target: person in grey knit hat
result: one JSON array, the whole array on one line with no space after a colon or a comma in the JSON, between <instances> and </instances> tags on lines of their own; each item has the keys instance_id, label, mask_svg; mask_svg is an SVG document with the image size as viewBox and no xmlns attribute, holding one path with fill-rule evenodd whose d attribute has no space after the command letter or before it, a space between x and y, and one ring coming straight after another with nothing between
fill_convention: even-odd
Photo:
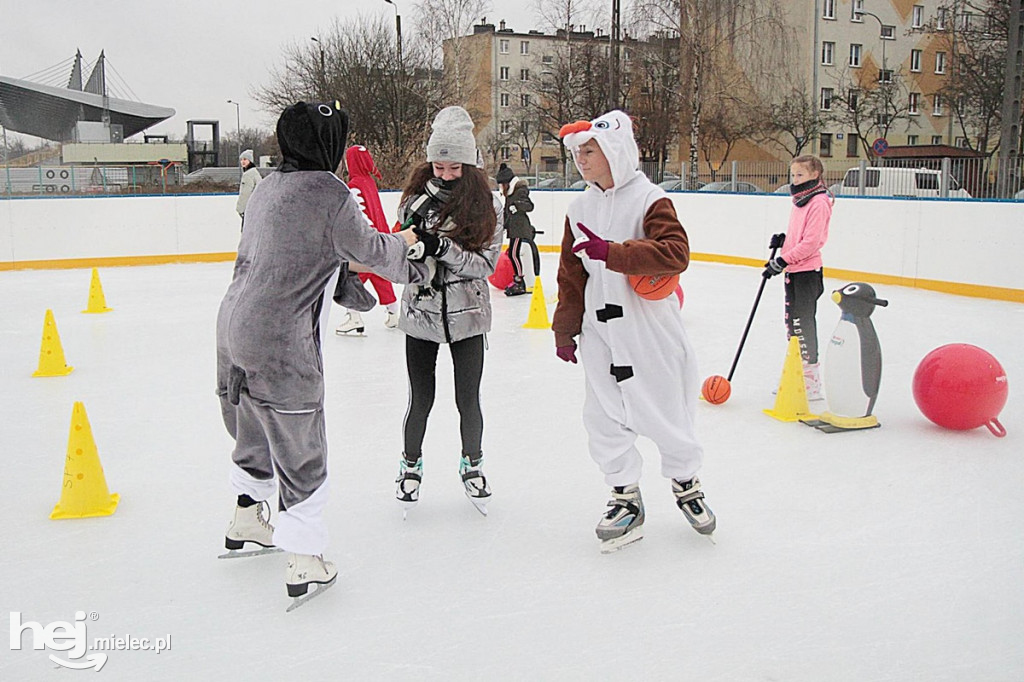
<instances>
[{"instance_id":1,"label":"person in grey knit hat","mask_svg":"<svg viewBox=\"0 0 1024 682\"><path fill-rule=\"evenodd\" d=\"M483 471L483 418L480 397L486 334L491 328L492 312L487 277L494 272L502 242L502 205L491 189L486 175L478 166L472 119L464 108L453 106L438 112L427 146L427 161L413 169L400 201L399 216L405 227L412 227L419 240L409 250L408 259L426 262L431 274L429 283L404 287L398 328L406 334L406 364L409 382L409 401L403 425L403 451L400 461L396 498L406 512L418 503L423 470L422 445L435 394L437 354L441 345L447 345L451 355L455 381L455 401L460 417L461 453L459 471L465 493L483 514L491 493Z\"/></svg>"},{"instance_id":2,"label":"person in grey knit hat","mask_svg":"<svg viewBox=\"0 0 1024 682\"><path fill-rule=\"evenodd\" d=\"M242 171L239 194L236 204L236 210L242 220L243 227L244 229L244 215L249 200L258 183L261 181L262 177L254 163L254 152L250 149L246 149L239 155L239 161Z\"/></svg>"}]
</instances>

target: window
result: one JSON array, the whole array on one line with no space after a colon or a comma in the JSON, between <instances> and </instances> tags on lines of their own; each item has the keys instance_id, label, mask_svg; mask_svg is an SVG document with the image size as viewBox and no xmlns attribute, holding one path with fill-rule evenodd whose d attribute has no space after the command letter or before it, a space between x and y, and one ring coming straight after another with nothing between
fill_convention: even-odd
<instances>
[{"instance_id":1,"label":"window","mask_svg":"<svg viewBox=\"0 0 1024 682\"><path fill-rule=\"evenodd\" d=\"M835 0L823 0L822 11L822 18L827 19L835 19Z\"/></svg>"},{"instance_id":2,"label":"window","mask_svg":"<svg viewBox=\"0 0 1024 682\"><path fill-rule=\"evenodd\" d=\"M914 146L919 144L919 136L915 134L907 135L907 146Z\"/></svg>"},{"instance_id":3,"label":"window","mask_svg":"<svg viewBox=\"0 0 1024 682\"><path fill-rule=\"evenodd\" d=\"M973 14L970 12L963 12L961 15L960 28L964 31L968 31L971 29L973 20Z\"/></svg>"},{"instance_id":4,"label":"window","mask_svg":"<svg viewBox=\"0 0 1024 682\"><path fill-rule=\"evenodd\" d=\"M933 108L932 112L933 116L939 116L943 115L943 103L942 98L940 94L934 94L933 97Z\"/></svg>"},{"instance_id":5,"label":"window","mask_svg":"<svg viewBox=\"0 0 1024 682\"><path fill-rule=\"evenodd\" d=\"M947 9L943 8L939 8L937 11L936 24L936 30L945 30L947 21Z\"/></svg>"},{"instance_id":6,"label":"window","mask_svg":"<svg viewBox=\"0 0 1024 682\"><path fill-rule=\"evenodd\" d=\"M879 69L878 83L893 83L893 71L890 69L884 69L886 70Z\"/></svg>"},{"instance_id":7,"label":"window","mask_svg":"<svg viewBox=\"0 0 1024 682\"><path fill-rule=\"evenodd\" d=\"M968 72L968 66L966 56L960 55L957 59L957 71L958 75L962 76L966 76Z\"/></svg>"},{"instance_id":8,"label":"window","mask_svg":"<svg viewBox=\"0 0 1024 682\"><path fill-rule=\"evenodd\" d=\"M501 66L499 70L499 79L503 81L509 81L509 67L505 66Z\"/></svg>"},{"instance_id":9,"label":"window","mask_svg":"<svg viewBox=\"0 0 1024 682\"><path fill-rule=\"evenodd\" d=\"M510 97L509 93L500 93L500 107L508 107L510 104Z\"/></svg>"},{"instance_id":10,"label":"window","mask_svg":"<svg viewBox=\"0 0 1024 682\"><path fill-rule=\"evenodd\" d=\"M931 138L931 144L936 145L940 145L943 143L943 139L942 135L933 135Z\"/></svg>"},{"instance_id":11,"label":"window","mask_svg":"<svg viewBox=\"0 0 1024 682\"><path fill-rule=\"evenodd\" d=\"M501 133L506 134L512 132L512 121L506 120L502 120L500 123L500 127Z\"/></svg>"},{"instance_id":12,"label":"window","mask_svg":"<svg viewBox=\"0 0 1024 682\"><path fill-rule=\"evenodd\" d=\"M509 54L509 39L499 39L499 52L502 54Z\"/></svg>"},{"instance_id":13,"label":"window","mask_svg":"<svg viewBox=\"0 0 1024 682\"><path fill-rule=\"evenodd\" d=\"M909 93L908 100L908 114L919 114L919 109L920 93L913 92Z\"/></svg>"},{"instance_id":14,"label":"window","mask_svg":"<svg viewBox=\"0 0 1024 682\"><path fill-rule=\"evenodd\" d=\"M822 42L821 59L822 65L834 65L835 42L824 41Z\"/></svg>"},{"instance_id":15,"label":"window","mask_svg":"<svg viewBox=\"0 0 1024 682\"><path fill-rule=\"evenodd\" d=\"M881 25L881 38L888 40L895 40L895 26L891 25Z\"/></svg>"},{"instance_id":16,"label":"window","mask_svg":"<svg viewBox=\"0 0 1024 682\"><path fill-rule=\"evenodd\" d=\"M530 94L521 94L520 103L522 107L526 107L530 106Z\"/></svg>"},{"instance_id":17,"label":"window","mask_svg":"<svg viewBox=\"0 0 1024 682\"><path fill-rule=\"evenodd\" d=\"M820 109L824 111L830 111L834 92L833 88L821 88Z\"/></svg>"},{"instance_id":18,"label":"window","mask_svg":"<svg viewBox=\"0 0 1024 682\"><path fill-rule=\"evenodd\" d=\"M961 115L965 113L966 109L966 96L962 94L957 96L956 105L956 111Z\"/></svg>"},{"instance_id":19,"label":"window","mask_svg":"<svg viewBox=\"0 0 1024 682\"><path fill-rule=\"evenodd\" d=\"M530 125L528 121L523 121L520 126L522 134L527 137L530 133Z\"/></svg>"},{"instance_id":20,"label":"window","mask_svg":"<svg viewBox=\"0 0 1024 682\"><path fill-rule=\"evenodd\" d=\"M911 24L912 28L921 28L923 25L924 7L921 5L914 5L912 9L912 20Z\"/></svg>"},{"instance_id":21,"label":"window","mask_svg":"<svg viewBox=\"0 0 1024 682\"><path fill-rule=\"evenodd\" d=\"M876 111L874 119L875 125L881 127L887 127L892 121L892 115L888 113L877 113Z\"/></svg>"},{"instance_id":22,"label":"window","mask_svg":"<svg viewBox=\"0 0 1024 682\"><path fill-rule=\"evenodd\" d=\"M880 171L876 169L867 169L865 173L864 184L865 188L877 188L880 183ZM860 183L860 173L859 169L849 169L843 178L843 187L859 187Z\"/></svg>"},{"instance_id":23,"label":"window","mask_svg":"<svg viewBox=\"0 0 1024 682\"><path fill-rule=\"evenodd\" d=\"M520 55L529 55L529 44L530 44L528 40L521 40L520 43Z\"/></svg>"},{"instance_id":24,"label":"window","mask_svg":"<svg viewBox=\"0 0 1024 682\"><path fill-rule=\"evenodd\" d=\"M855 110L858 108L859 100L859 91L855 89L848 90L848 101L850 110Z\"/></svg>"},{"instance_id":25,"label":"window","mask_svg":"<svg viewBox=\"0 0 1024 682\"><path fill-rule=\"evenodd\" d=\"M848 133L846 137L847 143L847 148L846 153L847 157L859 157L859 137L857 133Z\"/></svg>"},{"instance_id":26,"label":"window","mask_svg":"<svg viewBox=\"0 0 1024 682\"><path fill-rule=\"evenodd\" d=\"M821 157L832 157L832 134L826 133L821 133L819 136L819 151Z\"/></svg>"},{"instance_id":27,"label":"window","mask_svg":"<svg viewBox=\"0 0 1024 682\"><path fill-rule=\"evenodd\" d=\"M956 147L963 148L968 148L970 146L966 137L956 137L954 143Z\"/></svg>"},{"instance_id":28,"label":"window","mask_svg":"<svg viewBox=\"0 0 1024 682\"><path fill-rule=\"evenodd\" d=\"M507 146L503 146L500 151L502 160L509 160L511 157L511 149Z\"/></svg>"},{"instance_id":29,"label":"window","mask_svg":"<svg viewBox=\"0 0 1024 682\"><path fill-rule=\"evenodd\" d=\"M946 52L937 52L935 56L935 74L944 74L946 70Z\"/></svg>"},{"instance_id":30,"label":"window","mask_svg":"<svg viewBox=\"0 0 1024 682\"><path fill-rule=\"evenodd\" d=\"M542 63L546 65L550 65L553 64L553 56L551 55L544 55L542 58Z\"/></svg>"},{"instance_id":31,"label":"window","mask_svg":"<svg viewBox=\"0 0 1024 682\"><path fill-rule=\"evenodd\" d=\"M850 44L849 62L849 66L858 68L861 66L862 54L862 50L863 46L860 44Z\"/></svg>"},{"instance_id":32,"label":"window","mask_svg":"<svg viewBox=\"0 0 1024 682\"><path fill-rule=\"evenodd\" d=\"M864 9L863 4L863 0L853 0L851 8L851 20L855 22L863 22L863 17L862 13Z\"/></svg>"},{"instance_id":33,"label":"window","mask_svg":"<svg viewBox=\"0 0 1024 682\"><path fill-rule=\"evenodd\" d=\"M523 81L528 81L530 80L529 75L529 69L524 68L520 70L520 80Z\"/></svg>"},{"instance_id":34,"label":"window","mask_svg":"<svg viewBox=\"0 0 1024 682\"><path fill-rule=\"evenodd\" d=\"M912 49L910 59L910 72L921 72L922 50Z\"/></svg>"}]
</instances>

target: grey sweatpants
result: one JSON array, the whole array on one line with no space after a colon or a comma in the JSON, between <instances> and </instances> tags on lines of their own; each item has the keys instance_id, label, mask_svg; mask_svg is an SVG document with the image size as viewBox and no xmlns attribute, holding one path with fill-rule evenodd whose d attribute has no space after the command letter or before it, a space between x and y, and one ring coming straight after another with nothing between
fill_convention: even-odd
<instances>
[{"instance_id":1,"label":"grey sweatpants","mask_svg":"<svg viewBox=\"0 0 1024 682\"><path fill-rule=\"evenodd\" d=\"M327 449L323 409L292 412L278 411L265 402L254 400L243 387L239 395L239 405L232 405L226 395L220 398L223 419L228 432L237 441L232 456L231 484L238 494L246 494L257 500L267 500L277 492L279 513L275 522L274 544L286 551L303 554L324 554L328 541L327 527L323 520L323 512L327 499Z\"/></svg>"}]
</instances>

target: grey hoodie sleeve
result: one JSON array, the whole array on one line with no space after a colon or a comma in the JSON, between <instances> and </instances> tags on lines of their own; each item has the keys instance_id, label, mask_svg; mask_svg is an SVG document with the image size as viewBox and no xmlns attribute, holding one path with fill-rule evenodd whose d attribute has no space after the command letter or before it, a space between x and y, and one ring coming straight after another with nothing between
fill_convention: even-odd
<instances>
[{"instance_id":1,"label":"grey hoodie sleeve","mask_svg":"<svg viewBox=\"0 0 1024 682\"><path fill-rule=\"evenodd\" d=\"M372 268L375 273L390 281L397 283L420 283L425 281L428 275L426 265L409 261L406 257L407 246L403 238L395 234L387 234L379 232L368 224L354 198L347 194L334 219L331 237L335 251L343 260L352 260Z\"/></svg>"},{"instance_id":2,"label":"grey hoodie sleeve","mask_svg":"<svg viewBox=\"0 0 1024 682\"><path fill-rule=\"evenodd\" d=\"M452 240L446 252L437 260L442 263L454 274L465 279L480 279L488 277L494 272L500 255L504 229L503 220L503 212L500 200L492 194L493 204L497 219L495 231L491 243L478 252L466 250Z\"/></svg>"}]
</instances>

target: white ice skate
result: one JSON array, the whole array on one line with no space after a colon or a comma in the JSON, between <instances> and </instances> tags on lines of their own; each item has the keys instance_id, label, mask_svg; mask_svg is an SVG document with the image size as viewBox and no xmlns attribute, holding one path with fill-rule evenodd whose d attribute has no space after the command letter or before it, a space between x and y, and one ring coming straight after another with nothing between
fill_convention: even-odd
<instances>
[{"instance_id":1,"label":"white ice skate","mask_svg":"<svg viewBox=\"0 0 1024 682\"><path fill-rule=\"evenodd\" d=\"M288 594L293 600L291 604L285 611L292 611L323 592L335 584L337 575L337 570L334 563L323 559L322 555L290 554L286 572L286 585ZM314 592L308 591L311 585L315 586Z\"/></svg>"},{"instance_id":2,"label":"white ice skate","mask_svg":"<svg viewBox=\"0 0 1024 682\"><path fill-rule=\"evenodd\" d=\"M384 326L389 329L397 328L399 321L399 313L388 310L385 317Z\"/></svg>"},{"instance_id":3,"label":"white ice skate","mask_svg":"<svg viewBox=\"0 0 1024 682\"><path fill-rule=\"evenodd\" d=\"M273 537L274 527L269 523L270 507L268 502L262 501L248 507L236 506L234 517L225 536L225 548L230 551L217 557L222 559L251 557L267 554L283 551L273 545ZM260 549L243 550L244 546L247 542L258 545Z\"/></svg>"},{"instance_id":4,"label":"white ice skate","mask_svg":"<svg viewBox=\"0 0 1024 682\"><path fill-rule=\"evenodd\" d=\"M363 336L365 331L365 326L359 312L349 312L346 317L336 329L336 334L344 336Z\"/></svg>"},{"instance_id":5,"label":"white ice skate","mask_svg":"<svg viewBox=\"0 0 1024 682\"><path fill-rule=\"evenodd\" d=\"M601 552L606 554L614 552L638 541L643 538L643 525L645 518L643 502L638 485L613 487L612 498L608 503L609 509L603 516L595 530L598 537L601 541Z\"/></svg>"},{"instance_id":6,"label":"white ice skate","mask_svg":"<svg viewBox=\"0 0 1024 682\"><path fill-rule=\"evenodd\" d=\"M716 527L716 517L710 508L705 504L700 482L696 476L687 481L672 479L672 489L677 505L693 528L699 533L705 536L714 544L712 535Z\"/></svg>"},{"instance_id":7,"label":"white ice skate","mask_svg":"<svg viewBox=\"0 0 1024 682\"><path fill-rule=\"evenodd\" d=\"M487 510L486 505L491 495L486 479L482 470L482 456L474 465L465 455L460 458L460 467L459 471L465 490L466 495L474 506L482 515L487 516Z\"/></svg>"},{"instance_id":8,"label":"white ice skate","mask_svg":"<svg viewBox=\"0 0 1024 682\"><path fill-rule=\"evenodd\" d=\"M403 454L400 460L400 470L397 479L396 498L403 509L403 519L405 519L409 510L418 504L419 490L422 479L422 457L418 458L415 463L408 462Z\"/></svg>"}]
</instances>

